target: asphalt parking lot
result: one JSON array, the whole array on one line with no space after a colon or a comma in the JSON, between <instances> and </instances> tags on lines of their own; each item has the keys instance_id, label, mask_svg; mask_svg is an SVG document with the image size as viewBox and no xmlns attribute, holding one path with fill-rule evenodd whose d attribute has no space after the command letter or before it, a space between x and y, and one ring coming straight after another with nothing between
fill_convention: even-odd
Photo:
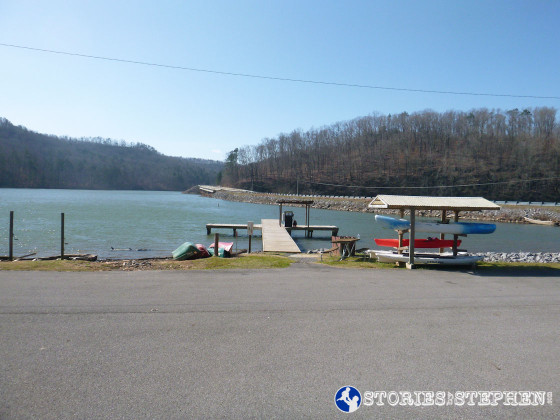
<instances>
[{"instance_id":1,"label":"asphalt parking lot","mask_svg":"<svg viewBox=\"0 0 560 420\"><path fill-rule=\"evenodd\" d=\"M348 270L298 262L288 269L223 271L58 273L38 272L0 272L0 419L123 418L127 419L246 418L560 418L560 329L560 277L547 276L485 275L469 272L429 270ZM480 395L461 405L451 399L463 391L544 391L544 404L532 405L480 404ZM343 413L334 405L335 392L347 384L361 391L363 404L352 414ZM366 392L394 392L402 397L398 404L366 405ZM423 396L426 406L401 405L403 392ZM445 405L430 404L429 392L445 392Z\"/></svg>"}]
</instances>

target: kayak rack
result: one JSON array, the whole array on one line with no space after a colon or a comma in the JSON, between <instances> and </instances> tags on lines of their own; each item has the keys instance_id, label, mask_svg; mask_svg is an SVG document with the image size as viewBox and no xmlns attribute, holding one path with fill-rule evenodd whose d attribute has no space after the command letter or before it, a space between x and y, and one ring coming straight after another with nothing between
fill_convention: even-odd
<instances>
[{"instance_id":1,"label":"kayak rack","mask_svg":"<svg viewBox=\"0 0 560 420\"><path fill-rule=\"evenodd\" d=\"M410 212L409 247L409 257L405 267L411 269L415 268L415 250L414 246L415 236L415 219L417 210L441 210L441 223L448 223L447 212L454 211L454 221L459 222L459 212L465 211L499 210L500 206L482 197L443 197L421 196L387 195L378 195L369 203L368 208L375 209L394 209L399 210L400 217L404 218L405 209ZM453 234L453 257L457 257L459 252L457 244L459 236L467 236L463 235ZM402 248L402 240L405 229L398 231L399 244L398 248ZM440 233L440 239L444 239L444 233ZM440 249L441 254L444 249ZM399 254L403 252L400 249Z\"/></svg>"}]
</instances>

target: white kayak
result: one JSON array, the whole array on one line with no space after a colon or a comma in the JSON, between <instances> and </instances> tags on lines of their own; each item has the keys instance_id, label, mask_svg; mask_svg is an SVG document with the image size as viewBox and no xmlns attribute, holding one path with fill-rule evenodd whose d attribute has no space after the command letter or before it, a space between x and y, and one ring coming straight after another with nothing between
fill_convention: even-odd
<instances>
[{"instance_id":1,"label":"white kayak","mask_svg":"<svg viewBox=\"0 0 560 420\"><path fill-rule=\"evenodd\" d=\"M428 264L451 265L472 265L483 259L483 256L477 256L462 254L455 256L449 252L444 254L414 254L414 264ZM375 250L373 251L379 262L384 262L388 263L395 262L409 262L409 254L407 253L399 254L393 251L379 250L381 251Z\"/></svg>"},{"instance_id":2,"label":"white kayak","mask_svg":"<svg viewBox=\"0 0 560 420\"><path fill-rule=\"evenodd\" d=\"M418 232L444 233L451 234L489 234L494 232L496 228L495 224L461 222L454 223L424 222L417 222L415 225L415 231ZM410 221L403 219L394 219L396 218L380 215L376 215L374 220L387 228L398 230L405 230L410 229Z\"/></svg>"}]
</instances>

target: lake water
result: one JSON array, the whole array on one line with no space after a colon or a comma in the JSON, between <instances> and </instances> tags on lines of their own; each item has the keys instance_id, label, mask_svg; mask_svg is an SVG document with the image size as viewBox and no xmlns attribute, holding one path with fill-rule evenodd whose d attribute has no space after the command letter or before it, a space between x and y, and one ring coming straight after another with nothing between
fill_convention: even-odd
<instances>
[{"instance_id":1,"label":"lake water","mask_svg":"<svg viewBox=\"0 0 560 420\"><path fill-rule=\"evenodd\" d=\"M213 242L213 235L206 235L205 223L245 223L250 220L259 223L262 218L278 218L278 206L231 202L173 192L13 189L0 189L0 255L8 255L9 211L14 210L14 256L36 252L39 257L60 254L60 213L65 212L65 253L95 253L101 258L132 258L169 256L174 249L186 241L208 245ZM499 252L560 252L560 228L543 226L498 223L496 233L489 235L471 235L463 240L461 247L472 252L494 251ZM340 226L339 235L360 235L359 247L375 248L373 238L396 238L395 232L381 228L374 222L374 214L311 209L310 224ZM330 232L315 232L312 239L304 239L304 232L294 232L293 237L302 250L330 248ZM248 248L248 237L245 230L238 231L238 238L233 237L232 230L219 230L221 240L234 242L234 249ZM295 214L295 218L301 226L305 220L305 209L288 207ZM255 231L256 235L252 242L252 250L262 250L260 231Z\"/></svg>"}]
</instances>

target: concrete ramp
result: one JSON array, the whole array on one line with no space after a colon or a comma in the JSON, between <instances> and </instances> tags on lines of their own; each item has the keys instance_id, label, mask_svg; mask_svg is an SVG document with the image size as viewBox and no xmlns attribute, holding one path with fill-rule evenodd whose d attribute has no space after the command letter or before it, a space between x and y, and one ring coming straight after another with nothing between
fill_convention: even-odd
<instances>
[{"instance_id":1,"label":"concrete ramp","mask_svg":"<svg viewBox=\"0 0 560 420\"><path fill-rule=\"evenodd\" d=\"M262 225L262 236L263 252L277 252L296 253L300 253L301 251L290 235L283 226L279 225L278 219L263 219L261 223Z\"/></svg>"}]
</instances>

